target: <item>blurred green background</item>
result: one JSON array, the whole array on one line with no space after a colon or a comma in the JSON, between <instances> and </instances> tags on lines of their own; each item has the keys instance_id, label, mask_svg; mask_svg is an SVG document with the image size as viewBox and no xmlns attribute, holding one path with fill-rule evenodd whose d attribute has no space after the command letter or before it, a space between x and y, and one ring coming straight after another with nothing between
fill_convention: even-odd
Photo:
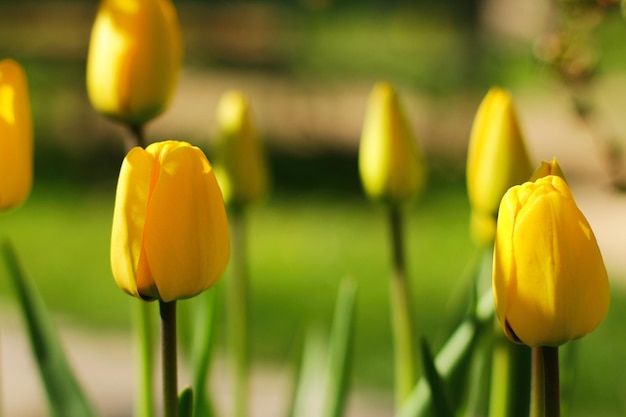
<instances>
[{"instance_id":1,"label":"blurred green background","mask_svg":"<svg viewBox=\"0 0 626 417\"><path fill-rule=\"evenodd\" d=\"M354 380L356 388L376 388L391 397L392 374L387 292L390 258L387 226L383 213L362 196L357 169L356 153L367 96L374 82L383 78L396 84L431 168L427 192L409 213L407 236L407 250L418 329L436 348L443 342L467 300L468 268L476 250L467 233L469 209L465 192L464 155L473 114L489 86L498 84L541 102L544 96L562 96L572 77L559 77L550 63L542 60L542 36L551 23L548 0L348 1L319 0L248 2L178 0L177 5L185 42L185 65L171 110L147 127L150 140L169 139L189 140L211 154L215 105L221 93L232 87L249 93L254 114L269 151L274 188L268 200L251 212L249 249L252 284L253 354L257 361L280 361L291 353L295 339L312 323L328 326L339 281L348 275L359 282L357 337ZM36 137L36 180L31 197L19 210L1 215L0 227L15 243L52 311L87 332L129 328L129 298L116 287L108 267L109 237L116 178L123 155L124 130L93 111L85 93L85 63L90 29L97 7L97 1L4 1L0 1L0 56L18 59L24 66L29 79ZM597 331L581 341L571 415L618 416L626 412L626 383L617 366L624 363L626 298L616 285L610 314ZM584 35L583 69L575 87L593 88L599 77L619 77L626 67L626 50L621 43L626 27L617 3L571 2L577 30ZM570 159L563 166L572 179L585 179L589 162ZM0 283L3 299L11 306L12 293L4 277ZM610 276L614 283L624 279L618 271ZM554 112L569 112L568 104Z\"/></svg>"}]
</instances>

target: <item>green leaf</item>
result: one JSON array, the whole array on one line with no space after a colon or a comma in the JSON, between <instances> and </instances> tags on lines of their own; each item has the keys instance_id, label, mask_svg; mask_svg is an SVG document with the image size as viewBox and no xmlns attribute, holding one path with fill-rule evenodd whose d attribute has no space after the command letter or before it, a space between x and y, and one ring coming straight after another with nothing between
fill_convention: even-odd
<instances>
[{"instance_id":1,"label":"green leaf","mask_svg":"<svg viewBox=\"0 0 626 417\"><path fill-rule=\"evenodd\" d=\"M218 301L217 288L213 288L198 296L193 299L195 309L193 312L194 323L193 336L190 355L190 365L194 390L193 415L196 417L210 417L214 415L213 405L207 387L207 381L215 343L215 337L217 306Z\"/></svg>"},{"instance_id":2,"label":"green leaf","mask_svg":"<svg viewBox=\"0 0 626 417\"><path fill-rule=\"evenodd\" d=\"M435 417L454 417L454 411L446 392L445 385L435 366L434 360L429 347L425 339L421 339L421 355L425 378L429 386L433 407Z\"/></svg>"},{"instance_id":3,"label":"green leaf","mask_svg":"<svg viewBox=\"0 0 626 417\"><path fill-rule=\"evenodd\" d=\"M330 342L325 404L323 417L340 417L343 413L345 407L351 370L354 339L354 320L355 314L357 285L353 280L345 279L341 285L337 302Z\"/></svg>"},{"instance_id":4,"label":"green leaf","mask_svg":"<svg viewBox=\"0 0 626 417\"><path fill-rule=\"evenodd\" d=\"M291 417L319 416L321 412L321 404L320 399L323 394L322 389L324 386L326 375L327 351L327 341L323 332L317 327L310 327L306 335L303 349L302 358L296 383L296 387L291 402L292 404L290 412Z\"/></svg>"},{"instance_id":5,"label":"green leaf","mask_svg":"<svg viewBox=\"0 0 626 417\"><path fill-rule=\"evenodd\" d=\"M448 339L435 358L435 364L439 373L450 389L450 396L454 399L460 397L461 393L454 390L459 390L463 389L475 349L482 334L489 329L492 324L494 312L492 295L490 291L482 296L476 308L476 312L462 322L460 324ZM397 412L395 417L419 417L431 415L432 400L428 386L428 382L422 376L410 395Z\"/></svg>"},{"instance_id":6,"label":"green leaf","mask_svg":"<svg viewBox=\"0 0 626 417\"><path fill-rule=\"evenodd\" d=\"M137 377L134 410L135 412L134 417L153 417L155 414L154 407L154 389L153 385L154 377L154 367L155 339L153 326L154 322L153 318L156 314L153 303L148 303L142 300L131 298L133 318L132 316L132 322L135 340L136 357L135 362Z\"/></svg>"},{"instance_id":7,"label":"green leaf","mask_svg":"<svg viewBox=\"0 0 626 417\"><path fill-rule=\"evenodd\" d=\"M43 301L36 288L20 262L13 246L9 241L4 241L2 245L2 253L7 264L11 281L15 288L20 306L26 322L31 345L47 395L51 413L53 417L96 417L96 413L84 394L68 363L52 322L48 315Z\"/></svg>"},{"instance_id":8,"label":"green leaf","mask_svg":"<svg viewBox=\"0 0 626 417\"><path fill-rule=\"evenodd\" d=\"M192 417L193 409L193 391L191 387L187 387L179 394L178 407L178 417Z\"/></svg>"}]
</instances>

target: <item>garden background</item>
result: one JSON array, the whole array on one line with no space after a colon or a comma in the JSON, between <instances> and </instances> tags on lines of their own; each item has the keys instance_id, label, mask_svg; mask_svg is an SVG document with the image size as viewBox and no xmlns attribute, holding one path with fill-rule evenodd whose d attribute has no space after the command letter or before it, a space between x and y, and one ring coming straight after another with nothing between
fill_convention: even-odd
<instances>
[{"instance_id":1,"label":"garden background","mask_svg":"<svg viewBox=\"0 0 626 417\"><path fill-rule=\"evenodd\" d=\"M617 4L586 8L580 30L587 35L594 72L581 82L595 109L592 124L573 110L570 88L541 57L541 37L549 25L551 1L543 0L354 1L320 0L245 2L177 0L176 4L184 38L184 67L171 109L146 128L149 140L183 139L212 152L216 102L226 90L237 87L249 95L254 117L269 152L274 187L268 200L250 212L249 250L252 300L253 416L279 416L290 382L296 342L310 324L327 330L340 280L349 275L359 283L354 373L349 416L392 416L392 366L387 293L390 256L384 217L363 195L358 175L357 151L368 92L378 79L395 83L429 163L430 175L426 193L410 212L407 254L419 332L436 348L444 341L462 310L470 283L466 273L476 251L468 233L469 208L464 184L465 154L473 114L490 85L511 89L534 163L557 156L581 208L595 231L609 270L614 298L607 318L598 330L579 342L575 380L570 415L619 416L626 412L626 378L621 368L626 358L626 292L626 197L621 192L621 153L626 142L626 118L622 115L626 94L626 50L623 46L626 24ZM129 314L131 300L113 282L109 265L109 241L115 184L122 159L124 130L95 112L88 102L85 87L85 65L90 31L97 8L97 1L4 1L0 1L0 57L20 60L28 76L35 128L35 184L30 198L20 209L0 217L1 232L10 236L53 314L71 361L87 391L104 417L124 416L132 409L133 351ZM46 403L4 268L0 280L0 388L5 416L44 416ZM226 396L224 349L219 349L212 381L218 399Z\"/></svg>"}]
</instances>

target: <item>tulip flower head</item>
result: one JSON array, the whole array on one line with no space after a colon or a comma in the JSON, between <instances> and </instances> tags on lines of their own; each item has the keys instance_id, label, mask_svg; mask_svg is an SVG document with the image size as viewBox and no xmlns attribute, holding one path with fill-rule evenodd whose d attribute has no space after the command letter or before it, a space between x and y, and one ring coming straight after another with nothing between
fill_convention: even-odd
<instances>
[{"instance_id":1,"label":"tulip flower head","mask_svg":"<svg viewBox=\"0 0 626 417\"><path fill-rule=\"evenodd\" d=\"M132 126L141 126L164 111L170 101L177 80L182 58L182 44L176 12L171 0L103 0L99 8L92 31L87 62L87 87L90 100L96 110L114 119Z\"/></svg>"},{"instance_id":2,"label":"tulip flower head","mask_svg":"<svg viewBox=\"0 0 626 417\"><path fill-rule=\"evenodd\" d=\"M12 209L22 203L30 193L33 177L33 132L26 76L21 66L15 61L9 59L0 61L0 210Z\"/></svg>"},{"instance_id":3,"label":"tulip flower head","mask_svg":"<svg viewBox=\"0 0 626 417\"><path fill-rule=\"evenodd\" d=\"M365 192L371 199L396 206L412 201L423 191L426 179L426 167L424 159L405 116L395 89L390 83L380 82L374 86L370 95L362 132L359 153L359 170Z\"/></svg>"},{"instance_id":4,"label":"tulip flower head","mask_svg":"<svg viewBox=\"0 0 626 417\"><path fill-rule=\"evenodd\" d=\"M218 145L215 172L222 190L226 204L233 206L242 207L262 199L267 193L269 180L266 156L263 147L252 120L248 98L241 91L229 91L222 96L218 105L216 119L218 126Z\"/></svg>"},{"instance_id":5,"label":"tulip flower head","mask_svg":"<svg viewBox=\"0 0 626 417\"><path fill-rule=\"evenodd\" d=\"M493 281L494 297L497 315L507 335L511 340L534 347L543 346L557 346L581 337L594 330L605 317L609 304L609 287L607 273L596 239L586 219L577 206L566 182L559 176L549 175L532 182L528 182L508 190L501 202L497 224L493 269Z\"/></svg>"},{"instance_id":6,"label":"tulip flower head","mask_svg":"<svg viewBox=\"0 0 626 417\"><path fill-rule=\"evenodd\" d=\"M468 194L472 212L471 232L475 240L480 243L493 243L496 218L499 205L503 195L511 187L527 181L532 173L532 167L521 131L511 96L506 90L495 87L490 90L481 103L475 117L470 136L467 161L467 182Z\"/></svg>"},{"instance_id":7,"label":"tulip flower head","mask_svg":"<svg viewBox=\"0 0 626 417\"><path fill-rule=\"evenodd\" d=\"M167 141L150 144L146 149L135 147L127 155L122 164L117 188L113 219L111 247L111 262L113 274L118 286L128 293L141 299L150 300L159 299L166 302L193 296L212 286L221 276L227 265L230 253L229 230L222 196L211 166L201 150L184 142Z\"/></svg>"}]
</instances>

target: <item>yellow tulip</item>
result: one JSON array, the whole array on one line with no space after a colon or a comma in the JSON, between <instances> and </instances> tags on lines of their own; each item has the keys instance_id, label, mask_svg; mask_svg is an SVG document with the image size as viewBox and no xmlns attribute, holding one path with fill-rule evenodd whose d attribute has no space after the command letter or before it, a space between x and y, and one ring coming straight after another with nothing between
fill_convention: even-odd
<instances>
[{"instance_id":1,"label":"yellow tulip","mask_svg":"<svg viewBox=\"0 0 626 417\"><path fill-rule=\"evenodd\" d=\"M218 151L215 166L215 172L222 190L226 203L237 207L241 207L259 200L266 195L268 188L268 170L265 152L252 120L248 98L241 91L229 91L222 96L218 104L216 120L218 127Z\"/></svg>"},{"instance_id":2,"label":"yellow tulip","mask_svg":"<svg viewBox=\"0 0 626 417\"><path fill-rule=\"evenodd\" d=\"M19 63L9 59L0 61L0 210L6 210L17 206L23 202L29 194L32 186L33 174L33 140L32 123L26 75Z\"/></svg>"},{"instance_id":3,"label":"yellow tulip","mask_svg":"<svg viewBox=\"0 0 626 417\"><path fill-rule=\"evenodd\" d=\"M89 97L95 109L114 119L134 127L140 126L162 113L170 102L177 79L182 59L182 42L176 12L171 0L103 0L99 8L92 31L87 62L87 86Z\"/></svg>"},{"instance_id":4,"label":"yellow tulip","mask_svg":"<svg viewBox=\"0 0 626 417\"><path fill-rule=\"evenodd\" d=\"M165 302L193 296L212 286L219 278L227 266L230 253L228 224L222 196L211 166L201 150L184 142L166 141L152 144L145 149L136 146L129 152L123 162L118 182L114 209L111 248L111 262L113 274L118 286L129 294L145 300L159 299Z\"/></svg>"},{"instance_id":5,"label":"yellow tulip","mask_svg":"<svg viewBox=\"0 0 626 417\"><path fill-rule=\"evenodd\" d=\"M423 191L426 179L426 168L424 159L405 116L395 89L392 85L386 82L379 82L374 87L370 95L362 132L359 153L359 170L365 192L371 199L384 202L393 206L401 205L414 199Z\"/></svg>"},{"instance_id":6,"label":"yellow tulip","mask_svg":"<svg viewBox=\"0 0 626 417\"><path fill-rule=\"evenodd\" d=\"M467 160L467 188L473 216L482 219L481 224L473 223L471 227L472 235L477 242L483 244L493 242L494 235L489 231L494 231L498 207L503 196L507 189L528 180L533 171L510 94L501 88L493 87L483 100L476 114L470 135Z\"/></svg>"},{"instance_id":7,"label":"yellow tulip","mask_svg":"<svg viewBox=\"0 0 626 417\"><path fill-rule=\"evenodd\" d=\"M557 346L586 335L599 325L606 315L609 304L609 286L607 272L595 237L586 219L577 206L567 184L561 177L550 175L512 188L505 195L501 203L498 217L493 268L493 284L496 313L509 339L534 347L543 346Z\"/></svg>"}]
</instances>

